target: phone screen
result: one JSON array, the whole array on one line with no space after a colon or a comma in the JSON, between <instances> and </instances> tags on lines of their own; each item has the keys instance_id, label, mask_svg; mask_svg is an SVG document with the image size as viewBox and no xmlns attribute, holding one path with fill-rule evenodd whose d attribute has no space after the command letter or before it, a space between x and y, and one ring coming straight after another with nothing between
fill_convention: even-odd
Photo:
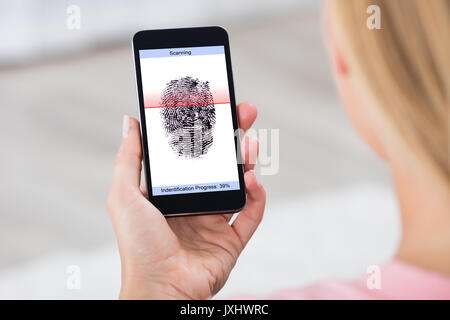
<instances>
[{"instance_id":1,"label":"phone screen","mask_svg":"<svg viewBox=\"0 0 450 320\"><path fill-rule=\"evenodd\" d=\"M235 143L235 133L233 127L225 53L224 46L200 46L196 47L139 50L140 63L150 169L152 192L153 196L238 190L240 188Z\"/></svg>"}]
</instances>

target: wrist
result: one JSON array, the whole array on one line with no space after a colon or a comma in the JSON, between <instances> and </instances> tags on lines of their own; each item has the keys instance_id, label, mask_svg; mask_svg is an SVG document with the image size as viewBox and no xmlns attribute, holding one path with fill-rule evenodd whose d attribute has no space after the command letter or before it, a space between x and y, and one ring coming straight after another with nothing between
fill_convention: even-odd
<instances>
[{"instance_id":1,"label":"wrist","mask_svg":"<svg viewBox=\"0 0 450 320\"><path fill-rule=\"evenodd\" d=\"M173 300L177 299L182 300L192 299L192 298L176 289L175 287L164 281L160 281L152 279L140 279L133 277L134 278L122 281L122 285L119 296L119 299L124 300Z\"/></svg>"}]
</instances>

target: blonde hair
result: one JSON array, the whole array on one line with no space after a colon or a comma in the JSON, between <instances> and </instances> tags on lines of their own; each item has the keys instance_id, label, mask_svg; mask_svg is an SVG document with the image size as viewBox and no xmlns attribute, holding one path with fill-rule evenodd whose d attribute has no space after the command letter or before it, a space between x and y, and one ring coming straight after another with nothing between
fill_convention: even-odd
<instances>
[{"instance_id":1,"label":"blonde hair","mask_svg":"<svg viewBox=\"0 0 450 320\"><path fill-rule=\"evenodd\" d=\"M329 14L335 24L337 36L343 41L351 62L352 72L358 72L358 78L364 85L375 100L375 105L389 121L404 142L414 150L414 154L420 155L419 159L449 186L450 177L448 140L449 134L450 51L449 29L450 13L450 0L336 0L328 2ZM365 24L370 15L366 11L370 5L379 5L381 16L381 29L369 29Z\"/></svg>"}]
</instances>

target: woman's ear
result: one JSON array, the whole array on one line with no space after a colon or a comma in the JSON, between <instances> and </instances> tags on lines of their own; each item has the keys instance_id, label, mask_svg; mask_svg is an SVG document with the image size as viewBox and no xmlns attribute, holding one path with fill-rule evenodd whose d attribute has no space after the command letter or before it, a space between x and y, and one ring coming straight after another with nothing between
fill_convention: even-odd
<instances>
[{"instance_id":1,"label":"woman's ear","mask_svg":"<svg viewBox=\"0 0 450 320\"><path fill-rule=\"evenodd\" d=\"M334 43L333 45L332 54L333 56L334 66L339 75L344 76L348 75L348 66L346 61L338 47Z\"/></svg>"},{"instance_id":2,"label":"woman's ear","mask_svg":"<svg viewBox=\"0 0 450 320\"><path fill-rule=\"evenodd\" d=\"M336 42L334 31L331 26L330 19L328 12L328 5L326 1L322 2L321 15L321 28L326 47L334 69L335 69L339 76L344 76L348 74L348 67L347 62L342 53Z\"/></svg>"},{"instance_id":3,"label":"woman's ear","mask_svg":"<svg viewBox=\"0 0 450 320\"><path fill-rule=\"evenodd\" d=\"M335 30L330 19L328 1L324 1L322 8L322 28L325 44L333 73L335 77L335 81L340 100L346 111L351 121L357 130L364 139L375 151L379 155L384 159L388 159L379 135L380 130L376 130L375 125L372 119L367 113L364 107L364 101L360 95L359 90L355 90L355 79L352 79L354 75L350 74L352 61L349 61L343 46L343 42L340 42Z\"/></svg>"}]
</instances>

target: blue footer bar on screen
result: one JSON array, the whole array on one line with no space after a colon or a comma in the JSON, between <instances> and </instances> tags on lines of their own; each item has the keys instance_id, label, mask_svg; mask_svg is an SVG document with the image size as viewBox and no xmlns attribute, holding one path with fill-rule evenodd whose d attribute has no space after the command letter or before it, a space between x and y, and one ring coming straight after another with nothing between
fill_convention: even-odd
<instances>
[{"instance_id":1,"label":"blue footer bar on screen","mask_svg":"<svg viewBox=\"0 0 450 320\"><path fill-rule=\"evenodd\" d=\"M232 181L230 182L204 183L200 184L177 185L173 186L164 186L152 187L153 196L160 195L169 195L176 194L193 193L212 192L236 190L240 189L239 181Z\"/></svg>"}]
</instances>

